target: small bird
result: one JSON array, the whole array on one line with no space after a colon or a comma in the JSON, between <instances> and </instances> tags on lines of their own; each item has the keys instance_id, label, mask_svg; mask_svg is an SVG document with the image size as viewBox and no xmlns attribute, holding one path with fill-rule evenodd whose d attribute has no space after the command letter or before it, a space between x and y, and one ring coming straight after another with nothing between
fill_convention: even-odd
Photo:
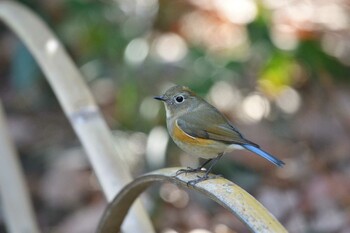
<instances>
[{"instance_id":1,"label":"small bird","mask_svg":"<svg viewBox=\"0 0 350 233\"><path fill-rule=\"evenodd\" d=\"M201 171L203 167L211 162L209 167L203 176L200 176L196 179L188 183L193 185L209 178L209 174L214 165L220 160L224 153L229 152L235 149L246 149L266 159L277 166L282 167L284 162L264 151L256 144L246 139L231 122L230 122L213 106L197 95L187 87L181 86L173 86L166 91L164 95L153 97L156 99L164 102L166 110L167 126L169 133L175 143L183 150L187 153L193 155L206 159L205 163L197 168L180 169L176 174L191 172L197 172Z\"/></svg>"}]
</instances>

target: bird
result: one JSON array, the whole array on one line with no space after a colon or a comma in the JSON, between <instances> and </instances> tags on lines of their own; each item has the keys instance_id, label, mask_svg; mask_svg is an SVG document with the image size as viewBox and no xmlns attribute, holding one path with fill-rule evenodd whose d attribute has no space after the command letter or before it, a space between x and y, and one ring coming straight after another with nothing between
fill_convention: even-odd
<instances>
[{"instance_id":1,"label":"bird","mask_svg":"<svg viewBox=\"0 0 350 233\"><path fill-rule=\"evenodd\" d=\"M200 172L206 165L210 163L209 167L203 175L194 180L189 181L188 184L194 185L205 180L209 179L209 174L215 165L225 153L230 152L236 149L245 149L260 156L279 167L283 167L284 162L267 152L261 149L259 145L245 138L241 132L221 113L217 109L195 93L192 90L185 86L176 85L166 90L164 94L160 96L155 96L154 99L162 101L165 104L167 129L175 144L188 154L207 159L203 164L196 168L180 169L176 174L176 176L183 173L194 172Z\"/></svg>"}]
</instances>

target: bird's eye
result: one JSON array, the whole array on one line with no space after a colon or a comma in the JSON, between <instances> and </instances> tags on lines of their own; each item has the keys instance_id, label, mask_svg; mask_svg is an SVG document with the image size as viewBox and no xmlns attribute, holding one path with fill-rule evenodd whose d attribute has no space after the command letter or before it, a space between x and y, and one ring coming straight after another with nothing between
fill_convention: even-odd
<instances>
[{"instance_id":1,"label":"bird's eye","mask_svg":"<svg viewBox=\"0 0 350 233\"><path fill-rule=\"evenodd\" d=\"M182 103L184 101L184 97L181 95L175 97L175 102L178 103Z\"/></svg>"}]
</instances>

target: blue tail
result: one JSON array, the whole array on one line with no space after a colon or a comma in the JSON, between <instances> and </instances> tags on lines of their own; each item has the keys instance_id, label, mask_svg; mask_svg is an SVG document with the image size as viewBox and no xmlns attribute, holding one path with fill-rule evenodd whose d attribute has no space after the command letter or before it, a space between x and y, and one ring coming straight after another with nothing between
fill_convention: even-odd
<instances>
[{"instance_id":1,"label":"blue tail","mask_svg":"<svg viewBox=\"0 0 350 233\"><path fill-rule=\"evenodd\" d=\"M285 164L284 162L280 160L268 153L264 151L259 148L252 145L246 144L247 145L242 145L244 148L266 159L277 166L281 167Z\"/></svg>"}]
</instances>

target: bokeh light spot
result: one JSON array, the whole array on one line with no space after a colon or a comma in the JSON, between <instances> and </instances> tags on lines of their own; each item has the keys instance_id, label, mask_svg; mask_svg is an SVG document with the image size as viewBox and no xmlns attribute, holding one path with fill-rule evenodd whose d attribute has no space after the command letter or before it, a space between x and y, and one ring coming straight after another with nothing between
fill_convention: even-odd
<instances>
[{"instance_id":1,"label":"bokeh light spot","mask_svg":"<svg viewBox=\"0 0 350 233\"><path fill-rule=\"evenodd\" d=\"M150 120L154 119L157 115L159 111L161 103L154 101L154 99L150 97L148 97L143 100L140 106L140 115L146 119Z\"/></svg>"},{"instance_id":2,"label":"bokeh light spot","mask_svg":"<svg viewBox=\"0 0 350 233\"><path fill-rule=\"evenodd\" d=\"M251 22L256 18L257 12L257 7L255 2L251 0L241 0L237 1L223 0L216 0L214 3L218 10L232 22L234 23L241 24L246 24Z\"/></svg>"},{"instance_id":3,"label":"bokeh light spot","mask_svg":"<svg viewBox=\"0 0 350 233\"><path fill-rule=\"evenodd\" d=\"M48 40L45 45L45 49L48 55L53 55L57 50L59 46L59 44L57 40L53 38L52 38Z\"/></svg>"},{"instance_id":4,"label":"bokeh light spot","mask_svg":"<svg viewBox=\"0 0 350 233\"><path fill-rule=\"evenodd\" d=\"M205 229L194 229L190 231L188 232L190 233L211 233L211 232Z\"/></svg>"},{"instance_id":5,"label":"bokeh light spot","mask_svg":"<svg viewBox=\"0 0 350 233\"><path fill-rule=\"evenodd\" d=\"M160 197L165 201L172 204L176 207L178 208L182 208L186 207L189 201L189 197L187 193L183 190L179 189L176 185L168 183L166 183L162 185L160 189Z\"/></svg>"},{"instance_id":6,"label":"bokeh light spot","mask_svg":"<svg viewBox=\"0 0 350 233\"><path fill-rule=\"evenodd\" d=\"M280 94L277 98L276 101L277 106L284 112L289 114L293 114L296 113L299 108L301 103L301 99L300 96L296 90L290 87L286 87Z\"/></svg>"},{"instance_id":7,"label":"bokeh light spot","mask_svg":"<svg viewBox=\"0 0 350 233\"><path fill-rule=\"evenodd\" d=\"M136 65L140 64L145 60L147 56L149 51L149 47L147 42L145 39L141 38L135 38L137 39L133 39L127 46L125 50L124 57L124 58L129 64Z\"/></svg>"},{"instance_id":8,"label":"bokeh light spot","mask_svg":"<svg viewBox=\"0 0 350 233\"><path fill-rule=\"evenodd\" d=\"M322 49L328 54L337 58L344 64L349 66L350 64L350 46L348 42L348 38L346 34L332 33L328 33L323 36L321 41Z\"/></svg>"},{"instance_id":9,"label":"bokeh light spot","mask_svg":"<svg viewBox=\"0 0 350 233\"><path fill-rule=\"evenodd\" d=\"M283 50L293 50L298 46L299 42L298 38L294 29L288 25L283 24L279 24L272 28L271 35L272 42L273 42L275 46Z\"/></svg>"},{"instance_id":10,"label":"bokeh light spot","mask_svg":"<svg viewBox=\"0 0 350 233\"><path fill-rule=\"evenodd\" d=\"M232 232L227 225L223 224L217 224L214 228L214 233L230 233Z\"/></svg>"},{"instance_id":11,"label":"bokeh light spot","mask_svg":"<svg viewBox=\"0 0 350 233\"><path fill-rule=\"evenodd\" d=\"M125 14L130 15L135 15L135 14L140 16L151 15L158 11L159 6L158 1L159 0L116 0L120 8Z\"/></svg>"},{"instance_id":12,"label":"bokeh light spot","mask_svg":"<svg viewBox=\"0 0 350 233\"><path fill-rule=\"evenodd\" d=\"M115 85L112 79L110 78L99 78L101 79L97 79L90 85L91 91L96 101L99 105L103 105L113 103L113 102L115 99L115 94L116 90L115 89Z\"/></svg>"},{"instance_id":13,"label":"bokeh light spot","mask_svg":"<svg viewBox=\"0 0 350 233\"><path fill-rule=\"evenodd\" d=\"M157 126L152 129L149 134L147 142L146 151L146 157L149 164L151 168L158 168L164 166L165 160L165 154L167 145L169 138L167 130L163 127L161 126Z\"/></svg>"},{"instance_id":14,"label":"bokeh light spot","mask_svg":"<svg viewBox=\"0 0 350 233\"><path fill-rule=\"evenodd\" d=\"M210 88L209 96L212 102L219 110L224 111L229 111L233 109L240 100L241 99L241 95L238 89L237 89L226 81L220 81L216 83L215 83L211 89Z\"/></svg>"},{"instance_id":15,"label":"bokeh light spot","mask_svg":"<svg viewBox=\"0 0 350 233\"><path fill-rule=\"evenodd\" d=\"M177 233L179 232L173 229L167 228L165 229L160 233Z\"/></svg>"},{"instance_id":16,"label":"bokeh light spot","mask_svg":"<svg viewBox=\"0 0 350 233\"><path fill-rule=\"evenodd\" d=\"M158 38L155 39L154 44L154 51L156 56L163 62L177 62L181 60L186 56L187 52L187 47L186 43L183 38L178 35L174 33L168 33L160 35Z\"/></svg>"},{"instance_id":17,"label":"bokeh light spot","mask_svg":"<svg viewBox=\"0 0 350 233\"><path fill-rule=\"evenodd\" d=\"M242 105L242 109L244 114L243 116L244 116L243 120L247 122L251 122L252 123L260 121L263 117L268 115L270 112L270 104L268 100L264 97L258 94L254 93L246 97L243 101Z\"/></svg>"},{"instance_id":18,"label":"bokeh light spot","mask_svg":"<svg viewBox=\"0 0 350 233\"><path fill-rule=\"evenodd\" d=\"M349 18L345 8L344 8L339 5L334 3L329 3L331 4L325 4L317 8L317 13L313 16L315 16L315 21L324 25L331 30L343 30L349 27Z\"/></svg>"}]
</instances>

